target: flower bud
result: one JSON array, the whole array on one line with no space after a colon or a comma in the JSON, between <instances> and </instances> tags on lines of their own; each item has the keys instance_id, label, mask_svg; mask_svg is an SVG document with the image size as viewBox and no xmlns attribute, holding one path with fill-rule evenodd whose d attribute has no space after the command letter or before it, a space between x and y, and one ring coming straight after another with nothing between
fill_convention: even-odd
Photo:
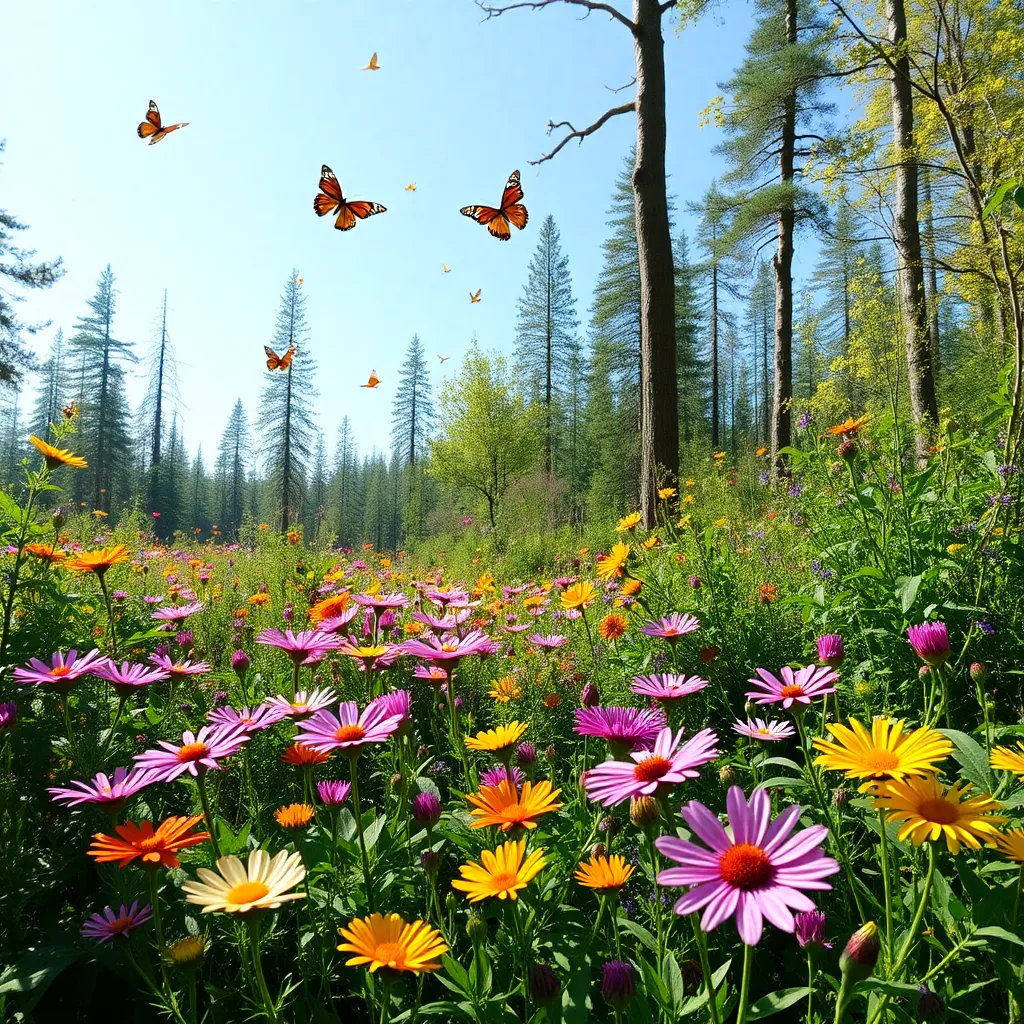
<instances>
[{"instance_id":1,"label":"flower bud","mask_svg":"<svg viewBox=\"0 0 1024 1024\"><path fill-rule=\"evenodd\" d=\"M551 745L545 749L545 758L548 763L552 763L556 761L558 757L558 752L555 746Z\"/></svg>"},{"instance_id":2,"label":"flower bud","mask_svg":"<svg viewBox=\"0 0 1024 1024\"><path fill-rule=\"evenodd\" d=\"M239 649L232 654L231 663L232 668L244 683L244 678L250 667L250 658L244 650Z\"/></svg>"},{"instance_id":3,"label":"flower bud","mask_svg":"<svg viewBox=\"0 0 1024 1024\"><path fill-rule=\"evenodd\" d=\"M831 948L826 941L826 918L824 913L816 910L801 912L794 915L795 929L795 936L801 949L811 946Z\"/></svg>"},{"instance_id":4,"label":"flower bud","mask_svg":"<svg viewBox=\"0 0 1024 1024\"><path fill-rule=\"evenodd\" d=\"M646 828L655 824L660 820L661 814L660 808L656 800L649 796L631 797L630 806L630 820L636 827Z\"/></svg>"},{"instance_id":5,"label":"flower bud","mask_svg":"<svg viewBox=\"0 0 1024 1024\"><path fill-rule=\"evenodd\" d=\"M947 1014L945 1002L939 994L931 990L927 984L920 984L916 1018L920 1022L945 1021Z\"/></svg>"},{"instance_id":6,"label":"flower bud","mask_svg":"<svg viewBox=\"0 0 1024 1024\"><path fill-rule=\"evenodd\" d=\"M759 706L752 700L748 700L744 706L745 715L749 719L755 716L755 713L759 710Z\"/></svg>"},{"instance_id":7,"label":"flower bud","mask_svg":"<svg viewBox=\"0 0 1024 1024\"><path fill-rule=\"evenodd\" d=\"M739 774L735 767L731 764L727 764L722 766L719 772L719 779L722 784L729 786L739 783Z\"/></svg>"},{"instance_id":8,"label":"flower bud","mask_svg":"<svg viewBox=\"0 0 1024 1024\"><path fill-rule=\"evenodd\" d=\"M872 921L863 925L849 939L840 958L840 969L845 980L854 983L864 980L870 977L878 960L880 949L880 940L876 923Z\"/></svg>"},{"instance_id":9,"label":"flower bud","mask_svg":"<svg viewBox=\"0 0 1024 1024\"><path fill-rule=\"evenodd\" d=\"M618 1011L625 1008L635 995L636 987L634 970L631 964L623 961L614 960L604 963L602 974L602 995L609 1004Z\"/></svg>"},{"instance_id":10,"label":"flower bud","mask_svg":"<svg viewBox=\"0 0 1024 1024\"><path fill-rule=\"evenodd\" d=\"M593 844L590 850L590 856L594 859L608 856L608 851L607 846L602 842L598 842Z\"/></svg>"},{"instance_id":11,"label":"flower bud","mask_svg":"<svg viewBox=\"0 0 1024 1024\"><path fill-rule=\"evenodd\" d=\"M449 892L446 897L445 904L445 909L448 914L454 914L458 906L458 901L453 892Z\"/></svg>"},{"instance_id":12,"label":"flower bud","mask_svg":"<svg viewBox=\"0 0 1024 1024\"><path fill-rule=\"evenodd\" d=\"M859 452L859 448L856 442L850 438L842 442L836 450L839 457L848 463L852 463L856 458Z\"/></svg>"},{"instance_id":13,"label":"flower bud","mask_svg":"<svg viewBox=\"0 0 1024 1024\"><path fill-rule=\"evenodd\" d=\"M488 932L488 925L486 919L480 914L474 911L469 914L466 926L466 935L475 943L481 943L487 940Z\"/></svg>"},{"instance_id":14,"label":"flower bud","mask_svg":"<svg viewBox=\"0 0 1024 1024\"><path fill-rule=\"evenodd\" d=\"M850 791L843 787L838 787L833 791L832 802L837 809L841 809L847 806L851 798Z\"/></svg>"},{"instance_id":15,"label":"flower bud","mask_svg":"<svg viewBox=\"0 0 1024 1024\"><path fill-rule=\"evenodd\" d=\"M421 865L426 872L430 875L435 875L440 867L440 857L437 851L431 849L423 850L420 856Z\"/></svg>"},{"instance_id":16,"label":"flower bud","mask_svg":"<svg viewBox=\"0 0 1024 1024\"><path fill-rule=\"evenodd\" d=\"M432 792L423 792L416 795L412 801L412 817L419 825L433 827L438 823L441 813L441 805L438 796Z\"/></svg>"},{"instance_id":17,"label":"flower bud","mask_svg":"<svg viewBox=\"0 0 1024 1024\"><path fill-rule=\"evenodd\" d=\"M530 971L529 979L531 996L535 1002L542 1006L552 1003L560 993L560 981L550 966L546 964L534 964Z\"/></svg>"},{"instance_id":18,"label":"flower bud","mask_svg":"<svg viewBox=\"0 0 1024 1024\"><path fill-rule=\"evenodd\" d=\"M390 778L390 786L393 792L397 792L401 789L403 781L403 776L399 773L393 773Z\"/></svg>"},{"instance_id":19,"label":"flower bud","mask_svg":"<svg viewBox=\"0 0 1024 1024\"><path fill-rule=\"evenodd\" d=\"M56 509L51 516L51 525L55 531L59 531L66 522L66 518L60 509Z\"/></svg>"},{"instance_id":20,"label":"flower bud","mask_svg":"<svg viewBox=\"0 0 1024 1024\"><path fill-rule=\"evenodd\" d=\"M619 822L613 817L609 815L602 818L598 825L598 830L607 834L608 838L611 839L619 832Z\"/></svg>"},{"instance_id":21,"label":"flower bud","mask_svg":"<svg viewBox=\"0 0 1024 1024\"><path fill-rule=\"evenodd\" d=\"M987 682L990 676L990 672L988 668L984 663L978 662L973 662L970 667L970 676L972 680L979 685L984 686Z\"/></svg>"},{"instance_id":22,"label":"flower bud","mask_svg":"<svg viewBox=\"0 0 1024 1024\"><path fill-rule=\"evenodd\" d=\"M588 682L584 686L581 692L580 700L582 707L592 707L597 706L600 702L600 696L596 686L592 682Z\"/></svg>"},{"instance_id":23,"label":"flower bud","mask_svg":"<svg viewBox=\"0 0 1024 1024\"><path fill-rule=\"evenodd\" d=\"M533 764L537 758L537 753L535 745L527 740L518 745L516 752L516 762L521 767L526 768Z\"/></svg>"},{"instance_id":24,"label":"flower bud","mask_svg":"<svg viewBox=\"0 0 1024 1024\"><path fill-rule=\"evenodd\" d=\"M844 646L842 636L838 634L827 634L817 638L816 644L819 662L834 669L839 667L845 656Z\"/></svg>"},{"instance_id":25,"label":"flower bud","mask_svg":"<svg viewBox=\"0 0 1024 1024\"><path fill-rule=\"evenodd\" d=\"M689 578L689 584L691 588L695 590L699 590L702 585L702 581L700 577L692 574Z\"/></svg>"}]
</instances>

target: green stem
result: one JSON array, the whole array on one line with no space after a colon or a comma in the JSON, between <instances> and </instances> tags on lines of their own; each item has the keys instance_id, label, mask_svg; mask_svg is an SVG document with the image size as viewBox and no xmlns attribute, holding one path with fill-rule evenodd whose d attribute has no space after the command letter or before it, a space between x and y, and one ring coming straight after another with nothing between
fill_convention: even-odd
<instances>
[{"instance_id":1,"label":"green stem","mask_svg":"<svg viewBox=\"0 0 1024 1024\"><path fill-rule=\"evenodd\" d=\"M75 758L78 754L78 749L70 716L69 707L69 694L65 693L61 700L63 715L65 721L65 725L71 751Z\"/></svg>"},{"instance_id":2,"label":"green stem","mask_svg":"<svg viewBox=\"0 0 1024 1024\"><path fill-rule=\"evenodd\" d=\"M104 600L108 618L108 626L110 634L112 658L116 659L117 655L117 644L116 629L110 596L105 579L105 570L97 573L98 579Z\"/></svg>"},{"instance_id":3,"label":"green stem","mask_svg":"<svg viewBox=\"0 0 1024 1024\"><path fill-rule=\"evenodd\" d=\"M810 946L807 950L808 980L808 994L806 1018L806 1024L813 1024L813 1011L814 979L813 957Z\"/></svg>"},{"instance_id":4,"label":"green stem","mask_svg":"<svg viewBox=\"0 0 1024 1024\"><path fill-rule=\"evenodd\" d=\"M892 919L892 908L891 885L886 824L884 813L879 809L878 816L880 835L881 867L882 868L885 908L886 960L886 965L891 965L893 956Z\"/></svg>"},{"instance_id":5,"label":"green stem","mask_svg":"<svg viewBox=\"0 0 1024 1024\"><path fill-rule=\"evenodd\" d=\"M369 861L364 838L358 780L357 765L358 757L351 757L350 762L352 786L351 790L357 828L358 843L360 850L368 906L371 913L375 912L375 904L373 890L371 885Z\"/></svg>"},{"instance_id":6,"label":"green stem","mask_svg":"<svg viewBox=\"0 0 1024 1024\"><path fill-rule=\"evenodd\" d=\"M221 853L217 839L213 816L205 782L205 771L201 768L197 777L197 786L203 811L210 837L216 860L220 859Z\"/></svg>"},{"instance_id":7,"label":"green stem","mask_svg":"<svg viewBox=\"0 0 1024 1024\"><path fill-rule=\"evenodd\" d=\"M129 943L127 950L128 958L135 970L148 988L156 998L167 1005L178 1024L187 1024L173 999L168 1001L167 996L157 988L152 979L139 964L132 953Z\"/></svg>"},{"instance_id":8,"label":"green stem","mask_svg":"<svg viewBox=\"0 0 1024 1024\"><path fill-rule=\"evenodd\" d=\"M100 751L99 757L102 759L106 753L111 743L115 729L120 720L127 698L127 694L121 694L117 709L114 717L109 729L108 735Z\"/></svg>"},{"instance_id":9,"label":"green stem","mask_svg":"<svg viewBox=\"0 0 1024 1024\"><path fill-rule=\"evenodd\" d=\"M708 994L708 1002L712 1024L721 1024L717 1003L717 999L712 972L709 961L707 948L706 937L700 926L697 913L690 915L696 941L701 967Z\"/></svg>"},{"instance_id":10,"label":"green stem","mask_svg":"<svg viewBox=\"0 0 1024 1024\"><path fill-rule=\"evenodd\" d=\"M278 1018L267 986L262 967L259 942L259 917L253 917L247 921L251 942L251 953L257 985L269 1018L272 1024L277 1024Z\"/></svg>"},{"instance_id":11,"label":"green stem","mask_svg":"<svg viewBox=\"0 0 1024 1024\"><path fill-rule=\"evenodd\" d=\"M6 664L7 647L10 633L10 626L16 592L20 574L20 570L24 556L24 547L36 494L36 484L34 483L29 487L27 501L22 520L18 541L18 549L4 607L3 631L0 637L0 664ZM44 468L40 474L40 478L44 474L48 475Z\"/></svg>"},{"instance_id":12,"label":"green stem","mask_svg":"<svg viewBox=\"0 0 1024 1024\"><path fill-rule=\"evenodd\" d=\"M745 1024L749 1005L749 993L753 955L753 947L744 943L744 953L742 977L736 1024Z\"/></svg>"},{"instance_id":13,"label":"green stem","mask_svg":"<svg viewBox=\"0 0 1024 1024\"><path fill-rule=\"evenodd\" d=\"M660 888L658 881L658 861L656 849L654 845L653 830L646 832L647 843L650 860L655 900L655 914L657 938L657 963L660 971L663 960L664 952L663 918Z\"/></svg>"},{"instance_id":14,"label":"green stem","mask_svg":"<svg viewBox=\"0 0 1024 1024\"><path fill-rule=\"evenodd\" d=\"M296 693L298 689L300 673L300 665L299 661L293 659L293 671L291 685L291 695L290 700L294 702Z\"/></svg>"}]
</instances>

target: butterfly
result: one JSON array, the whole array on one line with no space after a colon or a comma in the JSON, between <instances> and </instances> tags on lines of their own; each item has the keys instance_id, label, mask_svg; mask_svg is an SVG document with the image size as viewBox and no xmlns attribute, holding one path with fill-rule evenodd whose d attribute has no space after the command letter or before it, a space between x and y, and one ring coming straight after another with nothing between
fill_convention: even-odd
<instances>
[{"instance_id":1,"label":"butterfly","mask_svg":"<svg viewBox=\"0 0 1024 1024\"><path fill-rule=\"evenodd\" d=\"M442 265L442 271L446 274L451 272L451 268L448 268L443 262Z\"/></svg>"},{"instance_id":2,"label":"butterfly","mask_svg":"<svg viewBox=\"0 0 1024 1024\"><path fill-rule=\"evenodd\" d=\"M69 406L62 407L62 411L64 416L68 421L74 418L78 411L78 407L74 401L72 401Z\"/></svg>"},{"instance_id":3,"label":"butterfly","mask_svg":"<svg viewBox=\"0 0 1024 1024\"><path fill-rule=\"evenodd\" d=\"M417 189L416 182L413 182L405 187L405 191L411 191L415 192Z\"/></svg>"},{"instance_id":4,"label":"butterfly","mask_svg":"<svg viewBox=\"0 0 1024 1024\"><path fill-rule=\"evenodd\" d=\"M438 358L441 364L442 364L446 361L447 361L452 357L448 356L443 356L439 354L438 353Z\"/></svg>"},{"instance_id":5,"label":"butterfly","mask_svg":"<svg viewBox=\"0 0 1024 1024\"><path fill-rule=\"evenodd\" d=\"M460 210L461 214L470 217L482 225L487 226L489 232L500 240L509 240L511 236L510 224L522 230L528 222L528 211L520 201L525 197L520 184L520 171L514 170L508 180L503 193L500 208L496 209L492 207L475 205L465 207Z\"/></svg>"},{"instance_id":6,"label":"butterfly","mask_svg":"<svg viewBox=\"0 0 1024 1024\"><path fill-rule=\"evenodd\" d=\"M303 284L303 278L299 277L298 277L296 278L295 278L293 283L300 286Z\"/></svg>"},{"instance_id":7,"label":"butterfly","mask_svg":"<svg viewBox=\"0 0 1024 1024\"><path fill-rule=\"evenodd\" d=\"M481 297L480 299L482 289L478 289L475 294L470 292L471 303L477 303L481 301Z\"/></svg>"},{"instance_id":8,"label":"butterfly","mask_svg":"<svg viewBox=\"0 0 1024 1024\"><path fill-rule=\"evenodd\" d=\"M375 71L380 69L380 65L378 63L378 56L376 52L374 52L371 57L368 65L361 69Z\"/></svg>"},{"instance_id":9,"label":"butterfly","mask_svg":"<svg viewBox=\"0 0 1024 1024\"><path fill-rule=\"evenodd\" d=\"M335 226L338 230L347 231L354 227L358 219L365 219L376 214L386 212L386 208L379 204L366 201L348 201L343 197L340 186L334 173L327 165L323 165L319 187L321 191L315 196L313 207L317 215L322 216L337 211Z\"/></svg>"},{"instance_id":10,"label":"butterfly","mask_svg":"<svg viewBox=\"0 0 1024 1024\"><path fill-rule=\"evenodd\" d=\"M160 141L170 133L180 128L187 126L188 122L174 124L163 127L160 112L155 102L151 100L145 121L139 124L137 131L140 138L149 138L149 144L153 145Z\"/></svg>"},{"instance_id":11,"label":"butterfly","mask_svg":"<svg viewBox=\"0 0 1024 1024\"><path fill-rule=\"evenodd\" d=\"M372 370L367 384L359 385L363 388L375 388L379 385L380 381L376 374L376 370Z\"/></svg>"},{"instance_id":12,"label":"butterfly","mask_svg":"<svg viewBox=\"0 0 1024 1024\"><path fill-rule=\"evenodd\" d=\"M295 347L291 346L284 355L278 356L271 347L264 346L265 352L267 357L266 362L267 368L272 371L276 369L288 370L296 351Z\"/></svg>"}]
</instances>

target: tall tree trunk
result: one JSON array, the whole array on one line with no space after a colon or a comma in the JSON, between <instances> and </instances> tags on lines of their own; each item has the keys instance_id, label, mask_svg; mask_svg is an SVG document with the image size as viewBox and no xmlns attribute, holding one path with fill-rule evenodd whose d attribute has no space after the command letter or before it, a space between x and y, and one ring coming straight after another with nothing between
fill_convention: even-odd
<instances>
[{"instance_id":1,"label":"tall tree trunk","mask_svg":"<svg viewBox=\"0 0 1024 1024\"><path fill-rule=\"evenodd\" d=\"M150 487L149 502L151 510L156 510L159 503L159 477L161 457L163 380L164 376L166 340L167 293L165 289L162 315L161 336L155 399L154 418L150 465Z\"/></svg>"},{"instance_id":2,"label":"tall tree trunk","mask_svg":"<svg viewBox=\"0 0 1024 1024\"><path fill-rule=\"evenodd\" d=\"M762 367L763 371L762 394L762 438L766 443L770 443L770 417L771 395L769 389L770 378L768 370L769 336L769 314L767 298L767 294L762 294Z\"/></svg>"},{"instance_id":3,"label":"tall tree trunk","mask_svg":"<svg viewBox=\"0 0 1024 1024\"><path fill-rule=\"evenodd\" d=\"M654 526L660 473L668 483L678 479L679 459L676 371L674 262L670 232L665 165L666 128L664 47L659 0L634 0L633 9L636 73L636 100L637 139L633 183L639 260L641 343L641 438L640 503L644 525Z\"/></svg>"},{"instance_id":4,"label":"tall tree trunk","mask_svg":"<svg viewBox=\"0 0 1024 1024\"><path fill-rule=\"evenodd\" d=\"M713 449L717 450L719 446L719 424L720 420L719 375L718 329L719 325L718 310L718 273L717 260L712 266L711 323L711 361L712 383L712 422L711 441Z\"/></svg>"},{"instance_id":5,"label":"tall tree trunk","mask_svg":"<svg viewBox=\"0 0 1024 1024\"><path fill-rule=\"evenodd\" d=\"M545 340L546 344L545 363L546 378L545 383L545 473L550 475L552 471L552 348L553 337L551 301L552 286L551 249L549 241L547 250L546 299Z\"/></svg>"},{"instance_id":6,"label":"tall tree trunk","mask_svg":"<svg viewBox=\"0 0 1024 1024\"><path fill-rule=\"evenodd\" d=\"M789 445L791 438L792 384L792 331L793 309L792 266L794 247L794 212L791 208L780 211L777 221L778 244L773 263L775 282L775 321L774 378L770 448L774 463L780 464L779 450ZM785 98L780 143L780 179L782 183L791 183L794 177L795 136L797 98L795 88ZM785 28L787 44L795 45L797 41L797 0L785 0Z\"/></svg>"},{"instance_id":7,"label":"tall tree trunk","mask_svg":"<svg viewBox=\"0 0 1024 1024\"><path fill-rule=\"evenodd\" d=\"M925 205L923 242L927 260L924 270L924 290L928 315L929 335L933 372L937 380L941 367L941 357L938 306L938 292L935 239L930 180L927 168L921 168L920 173L922 196Z\"/></svg>"},{"instance_id":8,"label":"tall tree trunk","mask_svg":"<svg viewBox=\"0 0 1024 1024\"><path fill-rule=\"evenodd\" d=\"M292 385L292 369L290 364L287 372L286 395L286 409L285 413L283 446L284 446L282 495L282 509L281 532L286 534L289 524L290 484L291 480L291 407Z\"/></svg>"},{"instance_id":9,"label":"tall tree trunk","mask_svg":"<svg viewBox=\"0 0 1024 1024\"><path fill-rule=\"evenodd\" d=\"M929 425L937 424L938 413L929 337L929 326L925 300L920 229L918 219L918 170L914 151L912 98L904 0L885 0L888 36L892 48L894 69L889 73L895 155L894 238L897 254L897 283L908 372L908 386L914 420L918 424L917 447L919 456L926 456Z\"/></svg>"}]
</instances>

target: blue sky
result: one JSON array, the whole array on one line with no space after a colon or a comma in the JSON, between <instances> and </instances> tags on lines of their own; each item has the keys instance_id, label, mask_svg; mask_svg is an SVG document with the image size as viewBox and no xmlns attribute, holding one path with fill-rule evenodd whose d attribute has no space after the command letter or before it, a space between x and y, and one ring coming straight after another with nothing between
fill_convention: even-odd
<instances>
[{"instance_id":1,"label":"blue sky","mask_svg":"<svg viewBox=\"0 0 1024 1024\"><path fill-rule=\"evenodd\" d=\"M32 227L20 239L46 257L62 255L68 272L59 285L21 305L26 319L52 319L53 327L33 343L41 355L58 325L68 334L108 261L120 288L116 333L146 352L165 287L169 294L169 325L179 365L186 443L210 456L238 397L255 420L264 371L262 345L270 341L283 284L296 266L308 300L309 350L318 362L319 420L331 450L342 415L350 416L361 453L388 444L393 384L408 340L418 332L432 360L435 388L454 372L474 333L484 347L512 351L516 307L541 220L551 212L561 231L584 324L600 259L609 192L636 133L634 120L624 115L538 169L528 164L551 146L545 132L549 118L585 125L625 97L608 92L632 78L633 46L625 29L598 12L582 20L571 7L512 12L485 23L473 0L297 0L277 2L76 3L11 5L4 12L4 58L0 71L0 137L8 141L0 178L3 205ZM701 194L720 170L715 129L699 129L698 114L741 60L752 9L734 1L720 17L676 34L674 20L666 20L669 110L668 167L678 208ZM495 204L512 169L521 170L531 224L502 244L457 211L469 202ZM322 162L334 168L347 197L381 201L389 210L343 234L311 211ZM167 122L189 121L189 126L150 148L135 135L151 97ZM373 368L384 381L376 392L357 388ZM374 50L383 70L361 72ZM468 293L479 288L483 302L471 306ZM455 356L441 369L435 354Z\"/></svg>"}]
</instances>

